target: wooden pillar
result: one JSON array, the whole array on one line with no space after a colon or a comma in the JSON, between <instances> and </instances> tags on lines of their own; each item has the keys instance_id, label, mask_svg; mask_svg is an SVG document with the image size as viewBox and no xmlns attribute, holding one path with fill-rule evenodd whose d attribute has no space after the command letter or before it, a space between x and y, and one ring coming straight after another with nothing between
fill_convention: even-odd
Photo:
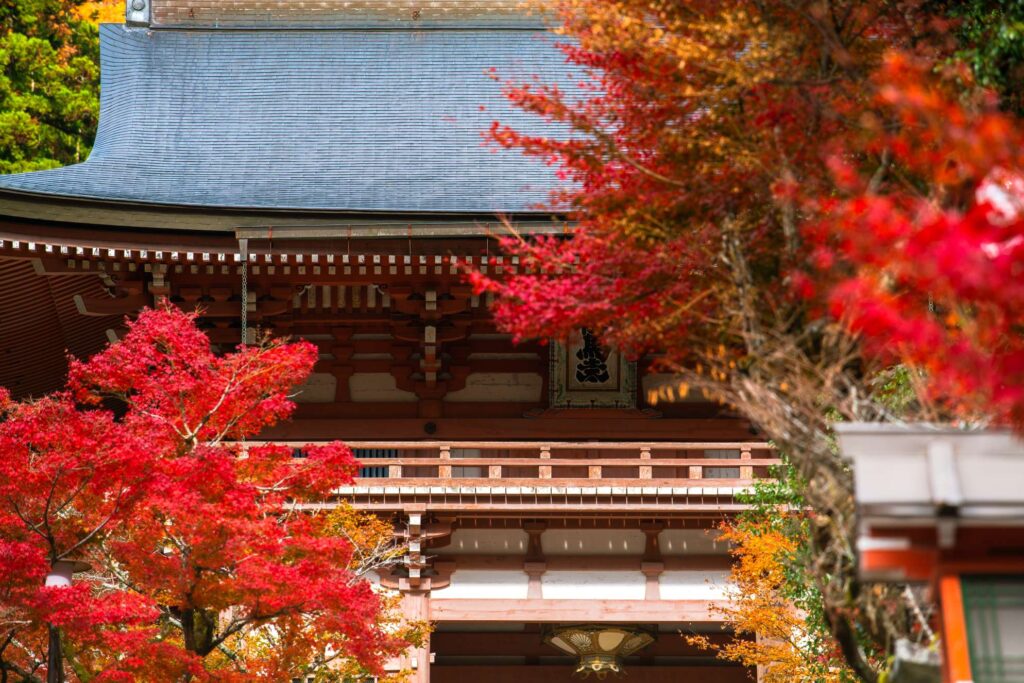
<instances>
[{"instance_id":1,"label":"wooden pillar","mask_svg":"<svg viewBox=\"0 0 1024 683\"><path fill-rule=\"evenodd\" d=\"M354 369L351 365L343 366L338 365L332 368L330 372L336 379L335 402L346 402L350 401L350 379L354 373Z\"/></svg>"},{"instance_id":2,"label":"wooden pillar","mask_svg":"<svg viewBox=\"0 0 1024 683\"><path fill-rule=\"evenodd\" d=\"M450 479L452 475L452 467L449 463L451 458L450 445L440 445L439 458L445 463L438 466L438 477L442 479Z\"/></svg>"},{"instance_id":3,"label":"wooden pillar","mask_svg":"<svg viewBox=\"0 0 1024 683\"><path fill-rule=\"evenodd\" d=\"M425 515L425 507L421 505L409 505L406 510L408 516L407 531L408 552L405 559L410 575L399 580L399 590L401 594L401 606L403 618L408 621L418 621L425 622L429 620L429 600L430 580L422 577L422 571L428 564L427 558L423 555L426 538L424 534L428 520ZM428 636L420 648L411 648L403 667L410 671L409 683L428 683L430 664L430 642Z\"/></svg>"},{"instance_id":4,"label":"wooden pillar","mask_svg":"<svg viewBox=\"0 0 1024 683\"><path fill-rule=\"evenodd\" d=\"M664 523L657 521L649 521L641 524L641 529L645 535L645 549L641 564L641 570L645 577L645 600L660 600L660 577L664 570L664 563L659 544L659 534L665 527Z\"/></svg>"},{"instance_id":5,"label":"wooden pillar","mask_svg":"<svg viewBox=\"0 0 1024 683\"><path fill-rule=\"evenodd\" d=\"M406 680L410 683L430 683L430 639L428 634L424 639L423 645L418 648L410 648L403 668L410 670L410 676ZM401 592L401 607L403 616L406 620L425 622L429 620L429 593L425 591L410 590Z\"/></svg>"},{"instance_id":6,"label":"wooden pillar","mask_svg":"<svg viewBox=\"0 0 1024 683\"><path fill-rule=\"evenodd\" d=\"M523 564L524 572L529 576L527 599L542 599L542 577L546 570L546 561L542 548L542 535L546 528L546 523L541 521L526 522L523 527L529 537L527 554Z\"/></svg>"},{"instance_id":7,"label":"wooden pillar","mask_svg":"<svg viewBox=\"0 0 1024 683\"><path fill-rule=\"evenodd\" d=\"M639 465L638 478L641 479L652 479L653 475L653 467L649 464ZM651 458L651 449L648 447L640 447L640 459L643 461L649 461Z\"/></svg>"},{"instance_id":8,"label":"wooden pillar","mask_svg":"<svg viewBox=\"0 0 1024 683\"><path fill-rule=\"evenodd\" d=\"M538 468L538 479L552 479L552 465L540 465ZM550 446L545 445L540 447L540 452L539 456L541 460L551 460L551 455Z\"/></svg>"},{"instance_id":9,"label":"wooden pillar","mask_svg":"<svg viewBox=\"0 0 1024 683\"><path fill-rule=\"evenodd\" d=\"M741 464L739 468L739 478L742 480L753 480L753 466ZM741 461L748 461L752 458L750 449L742 449L740 456Z\"/></svg>"}]
</instances>

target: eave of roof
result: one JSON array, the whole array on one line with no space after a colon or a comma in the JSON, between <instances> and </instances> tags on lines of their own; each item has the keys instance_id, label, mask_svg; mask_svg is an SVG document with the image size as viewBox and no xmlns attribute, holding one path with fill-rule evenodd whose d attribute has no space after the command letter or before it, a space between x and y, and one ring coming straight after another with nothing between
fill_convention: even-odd
<instances>
[{"instance_id":1,"label":"eave of roof","mask_svg":"<svg viewBox=\"0 0 1024 683\"><path fill-rule=\"evenodd\" d=\"M345 29L306 31L143 30L106 24L102 27L103 77L100 128L92 155L86 162L60 169L0 177L0 214L34 219L126 226L222 230L272 224L284 214L298 224L336 223L345 215L462 216L470 222L499 214L546 216L540 207L559 182L552 168L517 152L489 149L482 135L494 119L537 134L560 134L560 130L512 107L488 72L492 67L505 77L566 81L571 72L545 32L534 29L383 30Z\"/></svg>"},{"instance_id":2,"label":"eave of roof","mask_svg":"<svg viewBox=\"0 0 1024 683\"><path fill-rule=\"evenodd\" d=\"M405 235L411 227L417 237L438 237L492 234L496 226L508 222L523 234L554 234L564 232L565 221L562 215L539 211L514 213L496 212L405 212L338 210L317 210L195 206L104 200L25 192L0 187L0 218L23 219L27 221L182 232L237 233L274 227L292 230L344 232L353 236L391 236L398 233Z\"/></svg>"}]
</instances>

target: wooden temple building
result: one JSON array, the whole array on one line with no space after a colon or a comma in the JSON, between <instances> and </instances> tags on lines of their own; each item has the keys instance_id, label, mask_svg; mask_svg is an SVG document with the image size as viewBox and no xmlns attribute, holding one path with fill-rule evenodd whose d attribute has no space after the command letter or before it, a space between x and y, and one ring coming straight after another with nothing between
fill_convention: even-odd
<instances>
[{"instance_id":1,"label":"wooden temple building","mask_svg":"<svg viewBox=\"0 0 1024 683\"><path fill-rule=\"evenodd\" d=\"M940 617L943 683L1015 683L1024 680L1024 491L1024 444L1010 432L995 429L966 431L925 425L885 425L866 423L848 423L837 427L839 445L856 472L855 494L859 530L858 547L859 573L864 580L926 586L935 597ZM901 653L897 650L892 680L914 680L899 677Z\"/></svg>"},{"instance_id":2,"label":"wooden temple building","mask_svg":"<svg viewBox=\"0 0 1024 683\"><path fill-rule=\"evenodd\" d=\"M89 160L75 166L0 178L0 383L22 398L61 386L66 352L86 357L120 334L124 317L165 297L186 309L203 308L202 321L214 344L228 349L258 329L312 340L321 351L313 378L299 389L297 417L265 437L295 443L342 438L355 448L365 467L355 485L340 492L358 506L394 518L411 549L403 564L379 579L384 588L400 591L407 614L435 622L429 644L403 661L417 683L568 681L581 664L595 668L624 662L633 683L739 683L753 673L690 647L679 634L704 633L726 640L717 608L724 599L730 557L712 529L741 506L734 497L777 460L744 422L698 400L653 408L644 401L651 358L631 360L605 350L584 330L571 344L513 343L488 317L489 298L474 296L459 274L464 263L500 274L520 267L496 251L503 216L524 233L560 233L564 222L537 208L557 181L552 169L530 158L488 147L482 134L494 119L539 132L544 124L509 105L489 73L559 82L573 76L539 19L518 10L519 0L128 0L127 22L101 26L102 94L99 133Z\"/></svg>"}]
</instances>

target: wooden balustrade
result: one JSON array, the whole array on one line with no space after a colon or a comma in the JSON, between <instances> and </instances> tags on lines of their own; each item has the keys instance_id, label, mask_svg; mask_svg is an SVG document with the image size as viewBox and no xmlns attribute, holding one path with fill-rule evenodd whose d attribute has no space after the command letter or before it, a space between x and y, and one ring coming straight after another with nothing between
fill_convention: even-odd
<instances>
[{"instance_id":1,"label":"wooden balustrade","mask_svg":"<svg viewBox=\"0 0 1024 683\"><path fill-rule=\"evenodd\" d=\"M727 485L748 483L754 479L770 476L770 468L782 463L769 444L761 442L710 443L564 442L415 442L349 442L359 459L365 475L357 480L357 485L378 485L386 481L422 485L478 485L482 483L509 485L594 485L599 481L604 485L668 484ZM380 451L396 453L395 457L382 457ZM372 456L362 454L372 451Z\"/></svg>"}]
</instances>

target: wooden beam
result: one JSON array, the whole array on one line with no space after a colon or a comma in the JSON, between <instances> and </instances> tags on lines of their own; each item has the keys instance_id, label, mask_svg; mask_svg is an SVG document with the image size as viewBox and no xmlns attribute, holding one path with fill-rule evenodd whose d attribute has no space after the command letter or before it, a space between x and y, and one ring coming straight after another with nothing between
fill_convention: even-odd
<instances>
[{"instance_id":1,"label":"wooden beam","mask_svg":"<svg viewBox=\"0 0 1024 683\"><path fill-rule=\"evenodd\" d=\"M376 478L356 479L356 486L361 488L386 486L393 487L414 487L439 486L451 488L462 487L528 487L532 489L537 487L568 488L621 487L645 488L686 487L718 488L750 485L751 480L729 479L691 479L683 477L643 480L636 478L615 477L597 478L556 476L550 479L519 477L500 477L495 476L443 479L433 476L402 478L400 472L401 464L391 464L382 459L369 461L363 465L377 467L386 466L394 468L395 475L388 478ZM563 491L541 495L577 495ZM718 495L707 491L705 495ZM514 496L520 494L509 492ZM528 495L534 495L531 490Z\"/></svg>"},{"instance_id":2,"label":"wooden beam","mask_svg":"<svg viewBox=\"0 0 1024 683\"><path fill-rule=\"evenodd\" d=\"M490 683L565 683L577 680L572 674L572 667L564 665L539 665L533 666L490 664L484 665L452 665L434 664L431 669L431 683L461 683L483 681ZM700 666L683 665L677 666L647 666L626 659L626 672L631 675L625 680L636 680L645 683L751 683L747 668L732 665Z\"/></svg>"},{"instance_id":3,"label":"wooden beam","mask_svg":"<svg viewBox=\"0 0 1024 683\"><path fill-rule=\"evenodd\" d=\"M555 656L562 653L550 645L544 644L540 632L485 632L468 630L464 631L436 631L431 634L431 649L438 656ZM657 640L643 651L644 656L709 656L707 651L690 644L679 633L662 633ZM713 633L703 635L714 644L723 645L733 641L734 636L730 634Z\"/></svg>"},{"instance_id":4,"label":"wooden beam","mask_svg":"<svg viewBox=\"0 0 1024 683\"><path fill-rule=\"evenodd\" d=\"M698 464L708 467L729 467L734 460L707 458L667 458L663 460L645 461L627 454L618 458L595 458L582 455L574 458L553 458L542 461L537 457L482 457L460 459L459 464L465 466L514 466L537 467L544 465L567 467L640 467L645 462L651 462L656 467L684 467ZM361 459L365 465L437 466L441 464L438 457L414 457L382 458L371 457ZM777 458L749 460L752 465L764 467L780 465L782 461ZM600 479L602 473L598 470L592 479ZM356 445L350 447L361 448L367 447ZM455 444L456 449L462 447ZM600 450L598 447L590 450Z\"/></svg>"},{"instance_id":5,"label":"wooden beam","mask_svg":"<svg viewBox=\"0 0 1024 683\"><path fill-rule=\"evenodd\" d=\"M663 601L623 600L554 600L536 599L516 600L494 599L431 599L429 607L430 620L441 622L533 622L660 623L683 622L720 623L722 619L716 609L725 605L717 601L695 600Z\"/></svg>"},{"instance_id":6,"label":"wooden beam","mask_svg":"<svg viewBox=\"0 0 1024 683\"><path fill-rule=\"evenodd\" d=\"M148 295L142 294L132 295L119 298L85 296L75 293L73 300L79 313L85 316L122 316L131 314L150 304L150 299Z\"/></svg>"},{"instance_id":7,"label":"wooden beam","mask_svg":"<svg viewBox=\"0 0 1024 683\"><path fill-rule=\"evenodd\" d=\"M378 439L381 434L387 434L396 440L421 438L428 435L424 428L427 422L433 423L433 438L510 440L525 439L596 439L621 440L623 434L643 434L646 439L677 441L682 433L697 441L712 442L718 440L734 443L748 434L749 423L743 420L721 419L651 419L647 420L610 418L600 419L571 418L546 420L513 418L476 419L472 418L400 419L306 419L298 418L266 430L260 437L277 440L328 440L332 439L361 440ZM726 448L730 446L718 444L711 448Z\"/></svg>"},{"instance_id":8,"label":"wooden beam","mask_svg":"<svg viewBox=\"0 0 1024 683\"><path fill-rule=\"evenodd\" d=\"M527 500L516 503L506 503L504 494L498 494L493 497L484 495L474 496L478 502L469 503L431 500L428 507L433 513L474 514L496 518L504 517L571 516L578 518L627 518L646 519L653 515L664 517L674 516L689 519L699 515L710 515L720 519L749 509L749 504L729 502L667 502L661 503L639 502L634 498L594 503L579 503L572 500L534 503ZM393 495L388 501L358 498L348 501L357 509L369 512L386 513L402 510L416 499L413 495L399 500L399 495ZM322 504L296 505L295 509L314 510L329 510L338 506L333 503Z\"/></svg>"},{"instance_id":9,"label":"wooden beam","mask_svg":"<svg viewBox=\"0 0 1024 683\"><path fill-rule=\"evenodd\" d=\"M614 571L641 571L643 559L640 555L549 555L544 558L547 571L570 571L591 570ZM444 554L438 556L450 561L454 561L458 570L522 570L525 555L503 555L481 554L477 555L455 554ZM661 559L666 571L683 570L728 570L731 565L730 556L724 552L718 555L702 554L693 554L665 557Z\"/></svg>"},{"instance_id":10,"label":"wooden beam","mask_svg":"<svg viewBox=\"0 0 1024 683\"><path fill-rule=\"evenodd\" d=\"M610 451L625 451L629 455L639 452L643 449L701 451L708 449L734 449L747 448L775 452L767 442L737 442L667 441L663 442L610 440L598 442L590 441L532 441L528 440L504 441L495 439L485 440L415 440L409 441L396 438L387 440L346 440L347 444L354 448L387 448L425 450L439 449L443 447L454 448L481 449L546 450L554 453L565 450ZM702 459L702 462L736 464L736 459ZM278 442L297 447L302 446L309 442L283 440Z\"/></svg>"}]
</instances>

